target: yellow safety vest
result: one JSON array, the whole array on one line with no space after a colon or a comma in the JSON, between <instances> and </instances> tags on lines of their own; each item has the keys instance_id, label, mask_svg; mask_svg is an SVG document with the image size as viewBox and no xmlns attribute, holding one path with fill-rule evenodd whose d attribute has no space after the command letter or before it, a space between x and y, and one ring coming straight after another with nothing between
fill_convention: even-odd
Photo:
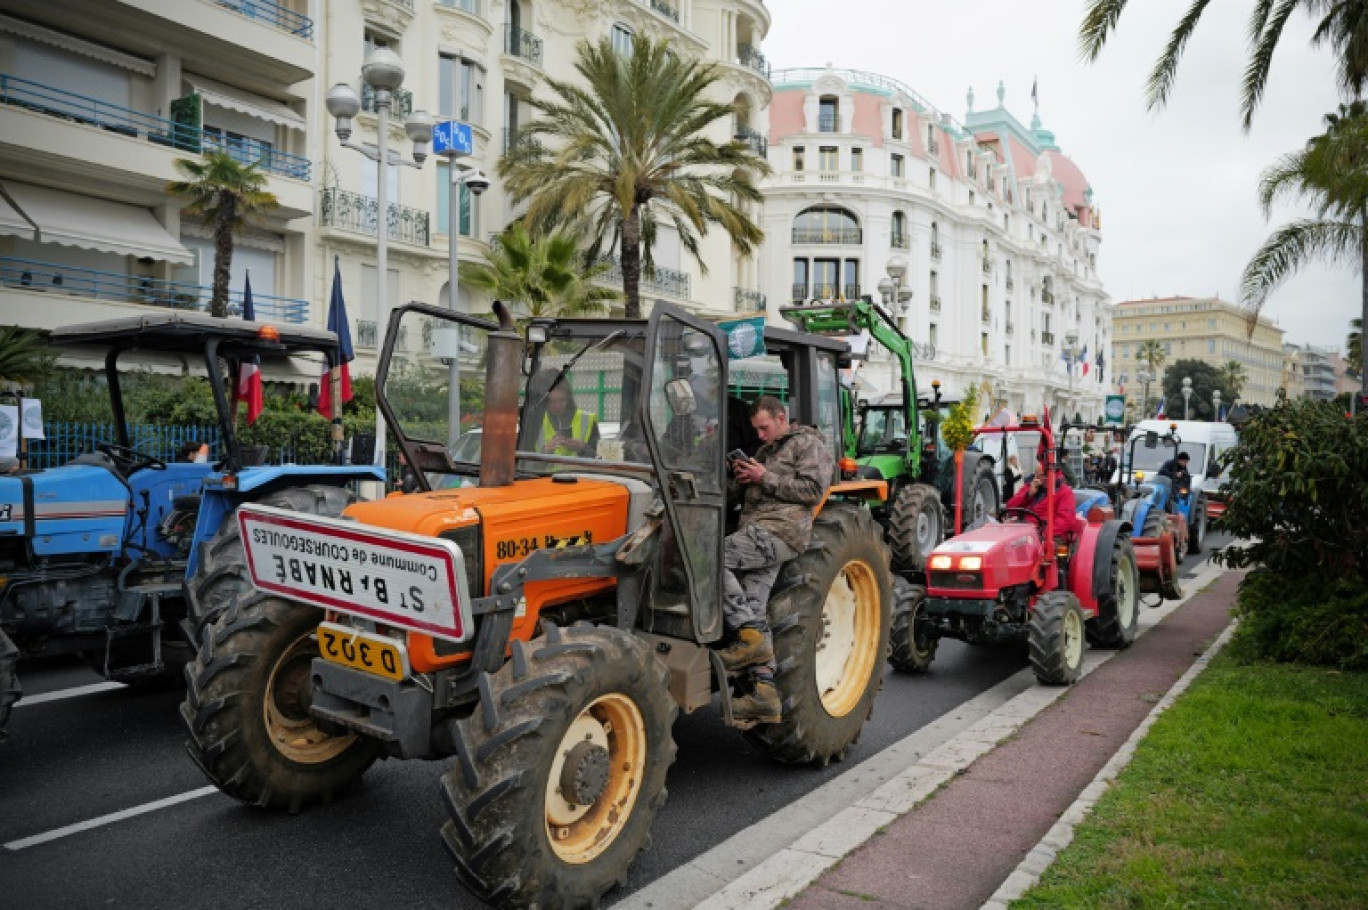
<instances>
[{"instance_id":1,"label":"yellow safety vest","mask_svg":"<svg viewBox=\"0 0 1368 910\"><path fill-rule=\"evenodd\" d=\"M571 437L582 443L587 443L597 422L595 415L577 409L571 421ZM548 414L544 414L542 432L542 445L543 449L558 434ZM559 445L550 454L568 456L581 454Z\"/></svg>"}]
</instances>

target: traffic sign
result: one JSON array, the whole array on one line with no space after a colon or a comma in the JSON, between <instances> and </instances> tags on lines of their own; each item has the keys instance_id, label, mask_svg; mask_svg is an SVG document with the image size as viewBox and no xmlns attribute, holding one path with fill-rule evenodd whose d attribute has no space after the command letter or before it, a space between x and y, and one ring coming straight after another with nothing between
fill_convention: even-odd
<instances>
[{"instance_id":1,"label":"traffic sign","mask_svg":"<svg viewBox=\"0 0 1368 910\"><path fill-rule=\"evenodd\" d=\"M457 121L444 121L433 125L433 154L442 155L473 155L473 134L470 125Z\"/></svg>"}]
</instances>

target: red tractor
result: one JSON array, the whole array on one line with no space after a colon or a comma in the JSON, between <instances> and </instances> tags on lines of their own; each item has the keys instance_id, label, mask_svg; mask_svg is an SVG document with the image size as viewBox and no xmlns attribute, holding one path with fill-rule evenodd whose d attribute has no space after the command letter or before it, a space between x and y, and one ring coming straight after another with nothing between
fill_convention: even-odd
<instances>
[{"instance_id":1,"label":"red tractor","mask_svg":"<svg viewBox=\"0 0 1368 910\"><path fill-rule=\"evenodd\" d=\"M1085 639L1096 647L1125 648L1135 639L1140 582L1128 523L1116 520L1110 504L1094 505L1083 520L1081 532L1063 533L1055 525L1056 492L1063 474L1049 424L1024 415L1019 426L976 428L975 435L1020 431L1041 432L1040 460L1046 465L1045 518L1028 509L1005 508L1002 522L989 521L941 543L929 556L924 586L901 583L893 621L891 662L897 670L925 672L934 658L939 639L946 636L975 644L1027 640L1032 668L1042 684L1069 685L1079 678ZM963 507L957 496L956 512Z\"/></svg>"}]
</instances>

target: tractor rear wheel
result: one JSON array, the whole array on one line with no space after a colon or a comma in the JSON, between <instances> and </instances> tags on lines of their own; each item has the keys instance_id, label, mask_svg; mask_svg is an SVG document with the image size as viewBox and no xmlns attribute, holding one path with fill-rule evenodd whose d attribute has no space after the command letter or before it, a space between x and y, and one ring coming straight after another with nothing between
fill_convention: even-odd
<instances>
[{"instance_id":1,"label":"tractor rear wheel","mask_svg":"<svg viewBox=\"0 0 1368 910\"><path fill-rule=\"evenodd\" d=\"M890 652L888 661L895 670L907 673L922 673L928 670L935 657L939 641L938 636L927 634L919 621L922 617L926 593L925 586L910 584L900 578L894 578L894 603L890 636Z\"/></svg>"},{"instance_id":2,"label":"tractor rear wheel","mask_svg":"<svg viewBox=\"0 0 1368 910\"><path fill-rule=\"evenodd\" d=\"M1189 523L1187 554L1200 554L1203 548L1207 527L1206 501L1200 494L1196 499L1191 513L1192 517Z\"/></svg>"},{"instance_id":3,"label":"tractor rear wheel","mask_svg":"<svg viewBox=\"0 0 1368 910\"><path fill-rule=\"evenodd\" d=\"M1109 553L1098 553L1097 558L1110 560L1108 590L1097 592L1098 615L1087 620L1085 632L1089 643L1096 647L1123 649L1130 646L1135 639L1138 622L1138 596L1139 586L1134 549L1129 539L1118 535Z\"/></svg>"},{"instance_id":4,"label":"tractor rear wheel","mask_svg":"<svg viewBox=\"0 0 1368 910\"><path fill-rule=\"evenodd\" d=\"M841 759L860 734L882 682L883 661L888 649L892 589L888 552L879 529L866 508L838 502L825 507L816 520L808 550L788 563L784 575L798 581L770 598L769 613L777 666L775 681L784 706L781 723L756 727L746 733L747 738L770 757L785 763L827 762Z\"/></svg>"},{"instance_id":5,"label":"tractor rear wheel","mask_svg":"<svg viewBox=\"0 0 1368 910\"><path fill-rule=\"evenodd\" d=\"M21 697L22 691L17 678L18 649L4 631L0 629L0 742L7 736L6 729L12 707Z\"/></svg>"},{"instance_id":6,"label":"tractor rear wheel","mask_svg":"<svg viewBox=\"0 0 1368 910\"><path fill-rule=\"evenodd\" d=\"M961 486L965 507L962 521L963 527L968 528L988 516L996 515L1001 505L999 490L991 461L980 453L966 451L963 456ZM949 518L948 524L952 524L955 506L955 464L953 459L946 459L941 466L941 471L937 481Z\"/></svg>"},{"instance_id":7,"label":"tractor rear wheel","mask_svg":"<svg viewBox=\"0 0 1368 910\"><path fill-rule=\"evenodd\" d=\"M226 794L257 806L295 810L325 801L356 783L380 754L380 742L349 732L335 734L323 728L309 711L312 694L311 665L319 650L314 634L323 614L319 610L273 595L262 595L250 586L236 520L227 520L209 547L191 601L212 612L201 613L196 656L186 669L187 693L179 711L189 734L186 750L213 783ZM314 486L280 491L261 499L262 504L317 515L337 516L350 498L346 490Z\"/></svg>"},{"instance_id":8,"label":"tractor rear wheel","mask_svg":"<svg viewBox=\"0 0 1368 910\"><path fill-rule=\"evenodd\" d=\"M1045 685L1068 685L1076 682L1080 675L1083 655L1085 616L1074 594L1064 591L1053 591L1039 596L1032 610L1028 625L1029 659L1037 679Z\"/></svg>"},{"instance_id":9,"label":"tractor rear wheel","mask_svg":"<svg viewBox=\"0 0 1368 910\"><path fill-rule=\"evenodd\" d=\"M498 672L480 677L480 704L470 716L453 723L457 760L440 782L450 815L441 832L464 884L480 899L499 906L548 910L597 906L603 894L624 880L632 861L648 843L651 824L666 798L665 778L676 752L671 728L677 709L669 694L667 672L646 644L624 630L581 623L564 629L546 622L543 636L530 642L514 641L512 657Z\"/></svg>"},{"instance_id":10,"label":"tractor rear wheel","mask_svg":"<svg viewBox=\"0 0 1368 910\"><path fill-rule=\"evenodd\" d=\"M939 544L944 536L945 521L939 491L926 484L910 483L899 490L890 509L888 539L894 571L919 571L924 568L932 550Z\"/></svg>"}]
</instances>

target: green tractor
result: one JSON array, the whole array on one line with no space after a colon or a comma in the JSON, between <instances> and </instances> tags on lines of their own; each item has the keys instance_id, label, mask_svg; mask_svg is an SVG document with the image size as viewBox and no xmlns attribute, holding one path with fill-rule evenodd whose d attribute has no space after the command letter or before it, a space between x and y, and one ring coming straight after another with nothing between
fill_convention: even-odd
<instances>
[{"instance_id":1,"label":"green tractor","mask_svg":"<svg viewBox=\"0 0 1368 910\"><path fill-rule=\"evenodd\" d=\"M954 462L939 436L939 426L952 402L941 399L939 382L932 382L932 398L918 398L913 362L913 344L884 310L866 298L856 301L781 308L782 315L808 333L829 336L857 336L863 333L890 353L900 369L900 391L858 404L844 386L841 393L845 427L844 454L855 461L860 478L887 480L890 488L886 504L874 513L885 529L895 572L918 573L924 570L927 558L946 535L947 517L954 504ZM990 459L973 451L965 453L962 478L967 524L996 512L1000 501Z\"/></svg>"}]
</instances>

